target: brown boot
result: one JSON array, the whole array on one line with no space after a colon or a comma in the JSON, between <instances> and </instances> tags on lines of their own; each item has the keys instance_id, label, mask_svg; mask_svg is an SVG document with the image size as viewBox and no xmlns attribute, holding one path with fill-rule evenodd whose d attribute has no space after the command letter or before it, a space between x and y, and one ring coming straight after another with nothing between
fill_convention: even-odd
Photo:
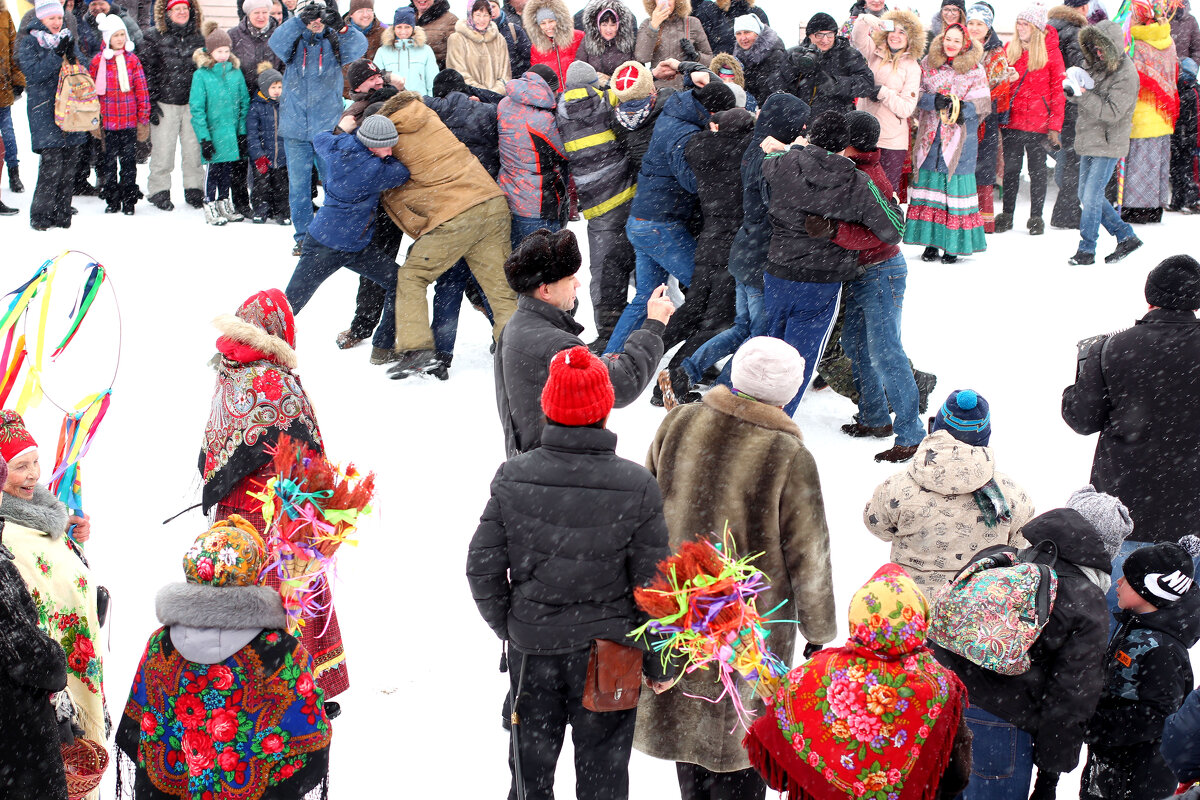
<instances>
[{"instance_id":1,"label":"brown boot","mask_svg":"<svg viewBox=\"0 0 1200 800\"><path fill-rule=\"evenodd\" d=\"M885 438L892 435L894 427L890 424L878 427L870 427L856 421L841 426L842 432L854 438Z\"/></svg>"},{"instance_id":2,"label":"brown boot","mask_svg":"<svg viewBox=\"0 0 1200 800\"><path fill-rule=\"evenodd\" d=\"M897 444L888 450L875 455L874 460L880 462L902 463L911 460L918 449L918 445L908 446L901 446Z\"/></svg>"}]
</instances>

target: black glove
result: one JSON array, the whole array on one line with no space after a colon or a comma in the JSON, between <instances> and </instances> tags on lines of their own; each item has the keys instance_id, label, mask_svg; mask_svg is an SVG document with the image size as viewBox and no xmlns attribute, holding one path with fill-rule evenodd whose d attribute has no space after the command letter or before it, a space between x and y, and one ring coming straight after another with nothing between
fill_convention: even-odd
<instances>
[{"instance_id":1,"label":"black glove","mask_svg":"<svg viewBox=\"0 0 1200 800\"><path fill-rule=\"evenodd\" d=\"M803 650L803 655L806 661L818 652L823 649L823 645L812 643L806 643L806 644Z\"/></svg>"},{"instance_id":2,"label":"black glove","mask_svg":"<svg viewBox=\"0 0 1200 800\"><path fill-rule=\"evenodd\" d=\"M880 91L883 87L879 85L875 85L872 90L868 97L871 101L880 102Z\"/></svg>"},{"instance_id":3,"label":"black glove","mask_svg":"<svg viewBox=\"0 0 1200 800\"><path fill-rule=\"evenodd\" d=\"M700 61L700 55L691 39L687 37L682 37L680 41L681 52L686 60L696 61Z\"/></svg>"},{"instance_id":4,"label":"black glove","mask_svg":"<svg viewBox=\"0 0 1200 800\"><path fill-rule=\"evenodd\" d=\"M345 25L344 20L337 6L335 0L327 0L326 8L320 17L325 26L335 32L340 31Z\"/></svg>"},{"instance_id":5,"label":"black glove","mask_svg":"<svg viewBox=\"0 0 1200 800\"><path fill-rule=\"evenodd\" d=\"M244 160L247 156L248 152L248 139L246 135L237 135L237 143L239 154L239 158Z\"/></svg>"},{"instance_id":6,"label":"black glove","mask_svg":"<svg viewBox=\"0 0 1200 800\"><path fill-rule=\"evenodd\" d=\"M935 95L934 100L934 110L940 112L948 109L953 105L949 95L940 93Z\"/></svg>"},{"instance_id":7,"label":"black glove","mask_svg":"<svg viewBox=\"0 0 1200 800\"><path fill-rule=\"evenodd\" d=\"M836 235L838 226L837 221L810 214L805 218L805 228L807 233L811 238L820 239L831 239Z\"/></svg>"},{"instance_id":8,"label":"black glove","mask_svg":"<svg viewBox=\"0 0 1200 800\"><path fill-rule=\"evenodd\" d=\"M323 6L318 0L311 0L298 9L296 13L306 26L321 18L326 9Z\"/></svg>"},{"instance_id":9,"label":"black glove","mask_svg":"<svg viewBox=\"0 0 1200 800\"><path fill-rule=\"evenodd\" d=\"M1059 777L1059 773L1049 772L1044 771L1039 768L1036 781L1031 795L1029 800L1054 800Z\"/></svg>"},{"instance_id":10,"label":"black glove","mask_svg":"<svg viewBox=\"0 0 1200 800\"><path fill-rule=\"evenodd\" d=\"M160 124L161 120L161 110L159 105L156 101L151 103L149 121L152 126L156 126Z\"/></svg>"},{"instance_id":11,"label":"black glove","mask_svg":"<svg viewBox=\"0 0 1200 800\"><path fill-rule=\"evenodd\" d=\"M13 86L12 89L14 97L14 101L20 98L24 92L25 88L24 86Z\"/></svg>"},{"instance_id":12,"label":"black glove","mask_svg":"<svg viewBox=\"0 0 1200 800\"><path fill-rule=\"evenodd\" d=\"M67 59L72 63L76 63L74 52L74 41L68 36L63 36L55 47L54 52L59 56Z\"/></svg>"},{"instance_id":13,"label":"black glove","mask_svg":"<svg viewBox=\"0 0 1200 800\"><path fill-rule=\"evenodd\" d=\"M210 161L215 155L215 147L212 141L208 140L201 141L201 146L202 158L206 161Z\"/></svg>"}]
</instances>

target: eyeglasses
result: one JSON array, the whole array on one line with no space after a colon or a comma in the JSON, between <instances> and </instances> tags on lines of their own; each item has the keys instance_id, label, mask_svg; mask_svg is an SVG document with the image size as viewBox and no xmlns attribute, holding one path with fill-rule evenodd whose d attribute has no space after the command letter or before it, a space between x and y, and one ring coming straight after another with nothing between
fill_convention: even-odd
<instances>
[{"instance_id":1,"label":"eyeglasses","mask_svg":"<svg viewBox=\"0 0 1200 800\"><path fill-rule=\"evenodd\" d=\"M810 34L810 38L815 39L820 39L825 40L835 38L836 33L831 31L829 32L817 32Z\"/></svg>"}]
</instances>

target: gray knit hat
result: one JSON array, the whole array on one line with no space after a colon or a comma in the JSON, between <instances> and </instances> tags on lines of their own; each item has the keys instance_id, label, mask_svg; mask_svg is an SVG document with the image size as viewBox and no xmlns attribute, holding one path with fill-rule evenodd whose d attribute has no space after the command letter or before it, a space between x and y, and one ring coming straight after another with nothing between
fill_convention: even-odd
<instances>
[{"instance_id":1,"label":"gray knit hat","mask_svg":"<svg viewBox=\"0 0 1200 800\"><path fill-rule=\"evenodd\" d=\"M282 82L283 77L281 72L269 67L261 70L258 74L257 83L258 90L267 96L270 86L277 82Z\"/></svg>"},{"instance_id":2,"label":"gray knit hat","mask_svg":"<svg viewBox=\"0 0 1200 800\"><path fill-rule=\"evenodd\" d=\"M1125 505L1116 497L1096 490L1093 486L1089 485L1071 494L1067 502L1067 507L1074 509L1095 527L1110 558L1116 557L1125 539L1130 536L1134 528L1134 523Z\"/></svg>"},{"instance_id":3,"label":"gray knit hat","mask_svg":"<svg viewBox=\"0 0 1200 800\"><path fill-rule=\"evenodd\" d=\"M395 126L388 117L376 114L365 118L356 131L356 135L359 141L368 148L392 147L398 142L398 136Z\"/></svg>"},{"instance_id":4,"label":"gray knit hat","mask_svg":"<svg viewBox=\"0 0 1200 800\"><path fill-rule=\"evenodd\" d=\"M565 75L565 89L599 85L599 77L594 67L583 61L573 61L567 69Z\"/></svg>"}]
</instances>

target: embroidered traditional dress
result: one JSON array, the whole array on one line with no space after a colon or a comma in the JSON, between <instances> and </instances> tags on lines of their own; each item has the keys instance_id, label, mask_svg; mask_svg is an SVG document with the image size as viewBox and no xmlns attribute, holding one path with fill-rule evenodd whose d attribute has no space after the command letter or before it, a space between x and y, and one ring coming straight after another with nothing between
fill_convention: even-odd
<instances>
[{"instance_id":1,"label":"embroidered traditional dress","mask_svg":"<svg viewBox=\"0 0 1200 800\"><path fill-rule=\"evenodd\" d=\"M997 175L1000 136L998 115L1008 111L1010 106L1013 86L1007 79L1006 75L1009 65L1003 44L993 31L989 30L987 39L984 44L985 55L983 64L991 96L993 113L983 120L978 127L979 142L975 172L978 202L986 233L994 233L994 186Z\"/></svg>"},{"instance_id":2,"label":"embroidered traditional dress","mask_svg":"<svg viewBox=\"0 0 1200 800\"><path fill-rule=\"evenodd\" d=\"M918 102L918 129L913 161L919 168L910 186L908 213L904 239L906 243L937 247L952 255L969 255L986 249L983 221L979 211L975 175L978 142L977 125L991 112L991 97L986 75L981 65L982 47L976 42L950 62L945 58L940 35L931 45L930 52L922 61L921 97ZM946 124L934 107L934 96L949 93L961 101L959 116L955 124Z\"/></svg>"},{"instance_id":3,"label":"embroidered traditional dress","mask_svg":"<svg viewBox=\"0 0 1200 800\"><path fill-rule=\"evenodd\" d=\"M849 618L850 638L842 648L825 649L787 675L776 694L773 711L756 720L743 742L751 761L773 789L788 792L790 800L860 798L876 800L926 800L935 797L947 766L967 701L965 688L954 674L940 665L924 645L929 611L925 598L899 565L886 564L853 596Z\"/></svg>"}]
</instances>

